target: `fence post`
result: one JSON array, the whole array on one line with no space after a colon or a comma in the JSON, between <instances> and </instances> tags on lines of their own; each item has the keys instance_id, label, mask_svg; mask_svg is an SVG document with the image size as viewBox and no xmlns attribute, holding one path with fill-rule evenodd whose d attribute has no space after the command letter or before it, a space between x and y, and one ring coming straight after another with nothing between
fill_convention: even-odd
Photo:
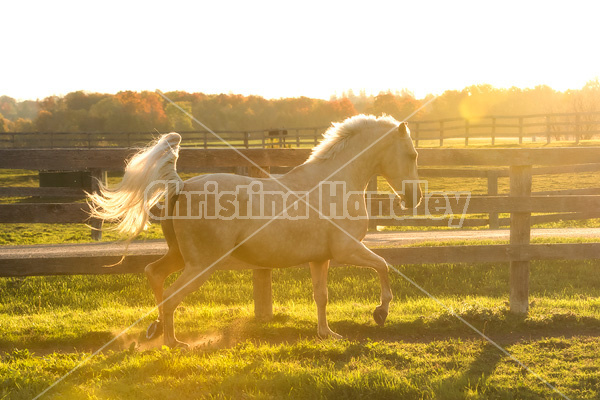
<instances>
[{"instance_id":1,"label":"fence post","mask_svg":"<svg viewBox=\"0 0 600 400\"><path fill-rule=\"evenodd\" d=\"M575 129L575 144L579 144L580 140L580 114L577 114L576 116Z\"/></svg>"},{"instance_id":2,"label":"fence post","mask_svg":"<svg viewBox=\"0 0 600 400\"><path fill-rule=\"evenodd\" d=\"M492 117L491 138L492 144L493 147L495 145L495 141L496 125L496 118L494 117Z\"/></svg>"},{"instance_id":3,"label":"fence post","mask_svg":"<svg viewBox=\"0 0 600 400\"><path fill-rule=\"evenodd\" d=\"M370 193L378 192L377 191L377 184L378 176L376 175L371 178L367 185L367 192L369 193L367 196L367 204L370 205L372 204L370 198L372 197ZM369 215L369 219L368 228L369 231L375 231L377 230L377 226L376 222L371 218L374 216ZM370 213L372 209L372 207L367 207L367 213L371 214Z\"/></svg>"},{"instance_id":4,"label":"fence post","mask_svg":"<svg viewBox=\"0 0 600 400\"><path fill-rule=\"evenodd\" d=\"M244 145L247 150L249 147L249 133L247 132L243 132L244 138Z\"/></svg>"},{"instance_id":5,"label":"fence post","mask_svg":"<svg viewBox=\"0 0 600 400\"><path fill-rule=\"evenodd\" d=\"M207 138L208 132L203 132L203 145L204 149L207 149L208 147Z\"/></svg>"},{"instance_id":6,"label":"fence post","mask_svg":"<svg viewBox=\"0 0 600 400\"><path fill-rule=\"evenodd\" d=\"M253 287L254 305L255 317L260 320L267 320L273 317L272 283L272 269L253 269ZM254 166L248 166L248 175L252 177L262 178L267 176L260 169ZM265 172L270 172L270 167L261 167Z\"/></svg>"},{"instance_id":7,"label":"fence post","mask_svg":"<svg viewBox=\"0 0 600 400\"><path fill-rule=\"evenodd\" d=\"M550 144L551 142L551 131L550 120L550 116L548 115L545 116L546 120L546 130L547 144Z\"/></svg>"},{"instance_id":8,"label":"fence post","mask_svg":"<svg viewBox=\"0 0 600 400\"><path fill-rule=\"evenodd\" d=\"M314 145L316 146L318 143L318 133L317 129L314 129Z\"/></svg>"},{"instance_id":9,"label":"fence post","mask_svg":"<svg viewBox=\"0 0 600 400\"><path fill-rule=\"evenodd\" d=\"M299 129L296 129L296 147L300 148L300 136Z\"/></svg>"},{"instance_id":10,"label":"fence post","mask_svg":"<svg viewBox=\"0 0 600 400\"><path fill-rule=\"evenodd\" d=\"M518 260L510 262L510 312L517 314L527 314L529 306L528 298L529 284L529 261ZM510 196L515 196L522 197L531 195L532 177L532 166L511 166L509 174L510 176ZM523 245L529 245L530 241L530 212L511 213L510 237L510 244L518 246Z\"/></svg>"},{"instance_id":11,"label":"fence post","mask_svg":"<svg viewBox=\"0 0 600 400\"><path fill-rule=\"evenodd\" d=\"M469 136L469 120L467 119L465 119L465 146L468 146Z\"/></svg>"},{"instance_id":12,"label":"fence post","mask_svg":"<svg viewBox=\"0 0 600 400\"><path fill-rule=\"evenodd\" d=\"M487 171L487 194L490 196L498 196L498 172L493 170L489 170L491 171ZM489 222L489 229L499 229L499 216L498 212L493 212L488 214Z\"/></svg>"},{"instance_id":13,"label":"fence post","mask_svg":"<svg viewBox=\"0 0 600 400\"><path fill-rule=\"evenodd\" d=\"M440 120L440 135L439 139L440 143L440 147L444 146L443 145L443 143L444 137L443 139L444 133L444 121L442 120Z\"/></svg>"},{"instance_id":14,"label":"fence post","mask_svg":"<svg viewBox=\"0 0 600 400\"><path fill-rule=\"evenodd\" d=\"M523 142L523 117L519 117L519 144L521 145Z\"/></svg>"},{"instance_id":15,"label":"fence post","mask_svg":"<svg viewBox=\"0 0 600 400\"><path fill-rule=\"evenodd\" d=\"M90 169L91 179L91 193L99 193L99 183L106 185L107 181L107 172L99 169ZM94 218L90 220L91 232L91 236L92 240L99 241L102 239L102 232L103 220Z\"/></svg>"}]
</instances>

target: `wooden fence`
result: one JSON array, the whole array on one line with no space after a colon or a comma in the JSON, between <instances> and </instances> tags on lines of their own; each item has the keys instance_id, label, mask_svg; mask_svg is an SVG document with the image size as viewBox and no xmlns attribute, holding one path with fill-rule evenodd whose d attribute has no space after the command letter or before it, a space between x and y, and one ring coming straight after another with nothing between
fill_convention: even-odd
<instances>
[{"instance_id":1,"label":"wooden fence","mask_svg":"<svg viewBox=\"0 0 600 400\"><path fill-rule=\"evenodd\" d=\"M408 121L412 136L417 146L423 141L437 141L441 147L445 141L453 139L464 140L464 145L469 145L469 140L478 138L488 139L492 145L496 145L496 139L505 138L517 139L521 145L525 137L534 142L538 140L545 141L548 145L553 140L570 140L577 144L584 139L590 139L600 134L600 112L582 112L580 113L556 113L510 116L487 116L474 119L457 118L437 120Z\"/></svg>"},{"instance_id":2,"label":"wooden fence","mask_svg":"<svg viewBox=\"0 0 600 400\"><path fill-rule=\"evenodd\" d=\"M509 116L487 116L474 119L457 118L437 120L408 121L417 148L424 143L428 146L438 142L441 147L445 141L463 141L466 146L474 139L487 139L494 146L497 139L513 138L520 144L526 139L533 141L569 140L577 144L584 139L589 139L600 135L600 112L562 113ZM157 136L156 132L28 132L24 133L0 133L0 148L83 148L128 147L143 146ZM305 128L287 128L239 131L215 131L226 143L239 148L294 148L311 147L317 144L327 127L309 127ZM184 146L207 149L212 148L223 148L228 146L208 131L181 131Z\"/></svg>"},{"instance_id":3,"label":"wooden fence","mask_svg":"<svg viewBox=\"0 0 600 400\"><path fill-rule=\"evenodd\" d=\"M315 146L321 138L327 127L311 127L307 128L277 129L238 131L226 131L220 130L214 131L222 140L207 131L185 131L179 132L184 139L182 145L189 147L208 149L213 148L225 148L229 145L239 148L298 148ZM0 148L50 148L54 149L65 148L127 148L144 146L159 134L155 132L26 132L22 133L0 133Z\"/></svg>"},{"instance_id":4,"label":"wooden fence","mask_svg":"<svg viewBox=\"0 0 600 400\"><path fill-rule=\"evenodd\" d=\"M510 303L512 312L523 313L528 310L528 277L530 260L581 259L600 258L600 243L560 244L530 244L531 213L595 213L600 211L600 196L597 191L571 194L541 195L531 194L532 180L535 172L559 172L566 167L589 171L597 171L600 158L600 148L594 147L577 148L485 149L420 149L419 163L422 167L457 167L461 166L508 167L507 175L510 181L510 196L476 196L471 198L465 211L469 214L487 213L491 214L510 213L510 244L483 246L447 246L428 248L397 248L376 250L392 264L457 262L511 262ZM0 151L0 168L71 170L89 169L97 173L104 170L123 170L124 161L132 151L127 149L89 149L37 150L12 149ZM116 255L72 251L73 257L66 256L55 257L54 262L43 261L43 265L54 265L53 269L38 265L43 260L38 257L14 257L9 254L3 256L0 249L0 276L38 275L68 273L103 273L101 266ZM73 223L84 221L87 217L85 203L25 204L0 204L0 222L18 222ZM248 168L250 174L257 174L247 160L233 150L225 149L190 149L182 148L178 165L178 171L196 171L208 168ZM259 165L269 168L295 166L304 161L309 153L309 149L248 149L241 152ZM257 315L269 315L271 306L270 289L270 270L258 269L255 273ZM122 268L109 272L139 272L152 256L135 253ZM377 220L390 219L386 216L391 212L389 198L380 194L371 200ZM425 214L428 201L419 207L419 214ZM438 170L431 168L430 174L441 174ZM495 176L500 176L506 172L497 172Z\"/></svg>"},{"instance_id":5,"label":"wooden fence","mask_svg":"<svg viewBox=\"0 0 600 400\"><path fill-rule=\"evenodd\" d=\"M123 171L124 161L133 151L129 149L64 149L60 150L38 149L6 149L0 151L0 168L71 171L88 170L94 177L102 179L105 171ZM0 205L0 221L11 222L42 222L79 223L86 214L81 205L12 204L14 205ZM483 179L487 180L487 196L504 196L498 191L499 180L510 176L509 168L480 164L477 169L453 168L425 164L419 171L419 178L450 178ZM224 172L247 174L249 170L243 165L241 156L238 161L222 160L220 154L230 154L221 149L203 151L185 148L180 151L182 155L177 168L183 172ZM251 149L243 152L272 168L272 173L284 173L303 161L308 155L308 149L288 149L283 153L276 150ZM403 218L392 218L380 210L378 205L373 204L370 225L371 230L381 226L404 226L437 227L448 226L448 219L418 218L428 212L422 206L413 217L403 214ZM31 197L63 199L80 199L84 197L83 189L60 187L0 187L0 198L13 197ZM600 172L600 163L533 167L531 175L562 174ZM580 212L564 212L531 216L531 224L537 224L569 220L600 218L600 210L588 210ZM487 226L491 229L510 226L510 218L499 218L499 213L482 211L478 214L488 214L487 218L472 215L462 222L461 227L469 228ZM598 187L536 192L532 195L546 196L551 195L600 195L600 181ZM430 154L433 149L420 149L420 165L424 164L423 158ZM377 190L377 176L367 188L372 193ZM100 239L98 231L93 231L93 238ZM453 164L456 167L468 165ZM272 154L278 154L274 160Z\"/></svg>"}]
</instances>

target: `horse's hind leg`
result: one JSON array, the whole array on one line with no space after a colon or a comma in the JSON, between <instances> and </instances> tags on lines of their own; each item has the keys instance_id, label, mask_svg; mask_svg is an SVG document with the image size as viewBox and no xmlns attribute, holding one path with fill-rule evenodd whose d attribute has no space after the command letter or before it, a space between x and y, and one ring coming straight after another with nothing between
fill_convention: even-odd
<instances>
[{"instance_id":1,"label":"horse's hind leg","mask_svg":"<svg viewBox=\"0 0 600 400\"><path fill-rule=\"evenodd\" d=\"M163 330L163 323L164 319L163 314L163 303L164 281L169 275L179 270L183 267L183 260L180 254L169 249L169 252L158 260L146 266L145 271L147 277L154 294L155 300L158 307L158 319L150 325L146 333L146 339L153 339L161 335Z\"/></svg>"},{"instance_id":2,"label":"horse's hind leg","mask_svg":"<svg viewBox=\"0 0 600 400\"><path fill-rule=\"evenodd\" d=\"M165 290L163 307L164 325L164 344L170 347L180 347L185 348L190 347L185 343L181 342L176 339L174 332L174 312L177 307L186 296L199 288L210 276L215 269L215 264L205 268L198 265L186 265L183 272L171 286Z\"/></svg>"},{"instance_id":3,"label":"horse's hind leg","mask_svg":"<svg viewBox=\"0 0 600 400\"><path fill-rule=\"evenodd\" d=\"M180 251L178 241L174 230L173 219L164 217L165 210L163 210L161 225L163 232L169 248L168 252L158 260L150 264L145 268L145 272L153 291L158 309L158 319L151 324L148 328L146 334L146 339L152 339L161 335L163 331L163 304L164 281L171 274L182 269L184 264L184 260ZM170 216L174 215L174 208L177 201L176 195L169 200L166 214Z\"/></svg>"},{"instance_id":4,"label":"horse's hind leg","mask_svg":"<svg viewBox=\"0 0 600 400\"><path fill-rule=\"evenodd\" d=\"M313 294L315 302L317 306L318 314L318 336L321 338L331 337L337 339L341 339L341 336L330 329L327 322L326 308L328 300L327 277L329 265L329 260L322 262L309 262L313 287Z\"/></svg>"}]
</instances>

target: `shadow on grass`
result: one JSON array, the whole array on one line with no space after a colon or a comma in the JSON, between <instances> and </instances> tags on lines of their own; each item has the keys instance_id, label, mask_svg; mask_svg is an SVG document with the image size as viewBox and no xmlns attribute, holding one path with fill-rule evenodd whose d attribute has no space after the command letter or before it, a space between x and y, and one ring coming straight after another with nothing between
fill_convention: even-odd
<instances>
[{"instance_id":1,"label":"shadow on grass","mask_svg":"<svg viewBox=\"0 0 600 400\"><path fill-rule=\"evenodd\" d=\"M194 326L187 324L179 330L179 338L194 345L190 352L163 348L161 339L149 343L138 340L145 331L139 330L114 342L115 346L89 363L84 365L68 380L55 390L63 397L92 381L100 389L101 397L130 398L126 394L135 392L135 398L186 398L186 394L232 398L245 398L239 394L248 393L250 398L260 394L278 398L426 398L461 399L476 392L476 398L521 399L537 399L549 394L541 385L529 388L521 383L522 371L512 376L517 383L506 385L498 382L496 368L508 360L494 345L486 343L444 314L410 322L392 322L385 327L345 320L333 322L331 326L350 341L326 341L321 344L316 339L316 322L308 319L297 320L284 313L277 313L270 321L260 322L251 317L234 318L220 329L210 332L193 332ZM532 327L537 327L541 336L582 336L581 323L598 336L600 320L582 320L562 315L539 322L497 313L495 319L484 313L491 338L505 347L533 338ZM119 333L96 330L82 335L68 343L38 339L34 342L47 352L59 352L62 345L66 351L94 351ZM40 358L44 351L12 351L12 355L2 355L5 362L18 362L10 358L31 358L31 363L46 365ZM50 354L45 368L54 368L55 363L70 354ZM482 322L472 310L461 315L475 325ZM75 364L71 362L60 366L59 375L68 372ZM52 382L40 381L35 388L38 393ZM435 378L441 369L450 375L438 382ZM420 344L438 340L455 340L451 343ZM0 347L19 347L16 343L2 342ZM413 347L407 346L408 342L419 343Z\"/></svg>"},{"instance_id":2,"label":"shadow on grass","mask_svg":"<svg viewBox=\"0 0 600 400\"><path fill-rule=\"evenodd\" d=\"M417 354L401 351L402 347L392 346L389 350L386 342L346 342L335 346L331 341L323 347L311 341L301 341L307 329L274 328L279 337L265 340L263 336L270 329L269 324L262 324L249 318L237 320L222 331L223 341L233 340L227 347L236 347L219 353L211 367L182 362L185 357L206 356L222 348L218 346L197 347L188 352L164 349L147 353L134 364L130 362L136 351L124 351L109 353L96 365L83 367L76 379L81 382L102 378L102 393L117 396L134 388L137 396L157 398L163 393L170 399L169 389L180 393L191 393L239 398L242 393L267 393L271 396L298 398L362 398L377 399L400 398L428 398L463 399L470 390L485 398L512 399L537 399L549 394L542 386L532 388L518 384L507 388L490 380L499 364L506 362L502 353L490 344L479 345L474 361L464 357L466 370L456 363L452 354L430 365ZM456 373L437 384L428 368L438 368L440 361L446 370ZM254 346L248 342L279 343L285 338L297 343L265 350ZM356 365L362 372L350 378L346 377ZM247 338L240 342L236 336L242 332ZM450 350L460 351L455 343ZM265 359L271 365L264 369ZM222 368L226 368L227 374L222 374ZM516 339L506 345L518 343ZM286 316L275 316L276 320Z\"/></svg>"},{"instance_id":3,"label":"shadow on grass","mask_svg":"<svg viewBox=\"0 0 600 400\"><path fill-rule=\"evenodd\" d=\"M469 391L472 396L476 395L484 398L505 399L525 399L558 398L562 397L543 382L535 379L536 385L517 384L510 388L500 387L491 378L495 375L497 367L503 363L512 363L518 367L518 375L524 377L532 372L508 357L495 346L490 343L485 343L474 360L468 364L468 368L461 373L446 379L435 389L437 397L448 399L468 397ZM519 343L519 339L503 340L502 347L508 347ZM447 396L451 392L455 396Z\"/></svg>"},{"instance_id":4,"label":"shadow on grass","mask_svg":"<svg viewBox=\"0 0 600 400\"><path fill-rule=\"evenodd\" d=\"M563 311L527 317L513 315L506 309L469 308L457 313L464 319L493 340L501 344L546 337L600 336L600 319L586 317ZM259 321L252 317L235 318L219 329L203 331L194 324L176 327L178 338L197 348L214 349L231 348L245 341L274 345L316 339L316 319L296 319L285 313L277 313L270 321ZM367 340L389 342L426 343L437 340L460 339L481 339L479 335L456 317L446 312L406 321L389 320L384 327L379 327L372 321L365 324L348 319L330 322L331 328L348 340L362 342ZM78 335L72 333L67 337L47 337L40 333L31 334L18 340L9 338L0 338L0 351L9 351L16 348L28 348L38 353L80 351L95 351L112 340L114 342L105 350L122 350L130 348L147 349L162 347L162 337L151 341L145 339L146 324L143 322L119 337L120 331L89 331Z\"/></svg>"},{"instance_id":5,"label":"shadow on grass","mask_svg":"<svg viewBox=\"0 0 600 400\"><path fill-rule=\"evenodd\" d=\"M600 336L600 319L578 316L572 313L560 313L548 315L543 318L531 319L527 317L512 315L506 310L491 317L488 313L478 314L468 311L461 313L462 317L493 340L504 346L527 340L550 337ZM246 341L261 344L275 345L317 339L316 328L316 320L297 320L284 313L278 313L270 321L264 322L248 317L236 319L220 330L199 335L193 332L180 332L179 337L196 347L211 349L231 348ZM353 320L342 320L330 323L331 328L348 340L360 343L367 341L389 342L424 343L440 340L459 339L463 340L482 339L479 335L455 317L445 312L440 315L417 319L413 321L399 321L389 322L383 327L379 327L373 322L367 324L359 323Z\"/></svg>"}]
</instances>

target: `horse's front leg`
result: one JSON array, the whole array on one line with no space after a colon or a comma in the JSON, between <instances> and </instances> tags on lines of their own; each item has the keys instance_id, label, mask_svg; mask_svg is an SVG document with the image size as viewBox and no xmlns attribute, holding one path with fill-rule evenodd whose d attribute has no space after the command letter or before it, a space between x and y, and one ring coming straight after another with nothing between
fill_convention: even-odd
<instances>
[{"instance_id":1,"label":"horse's front leg","mask_svg":"<svg viewBox=\"0 0 600 400\"><path fill-rule=\"evenodd\" d=\"M309 262L313 287L313 295L318 311L318 336L323 339L329 337L336 339L340 339L343 337L329 329L327 320L326 309L328 301L327 279L329 264L329 260L322 262Z\"/></svg>"},{"instance_id":2,"label":"horse's front leg","mask_svg":"<svg viewBox=\"0 0 600 400\"><path fill-rule=\"evenodd\" d=\"M338 242L340 246L334 253L334 259L341 263L373 268L377 273L379 277L381 286L381 297L380 295L381 304L377 306L373 313L373 317L375 321L379 326L383 326L388 315L390 302L393 298L389 276L389 268L387 262L381 257L373 252L360 242L356 241L352 241L348 239L342 245L342 241Z\"/></svg>"}]
</instances>

